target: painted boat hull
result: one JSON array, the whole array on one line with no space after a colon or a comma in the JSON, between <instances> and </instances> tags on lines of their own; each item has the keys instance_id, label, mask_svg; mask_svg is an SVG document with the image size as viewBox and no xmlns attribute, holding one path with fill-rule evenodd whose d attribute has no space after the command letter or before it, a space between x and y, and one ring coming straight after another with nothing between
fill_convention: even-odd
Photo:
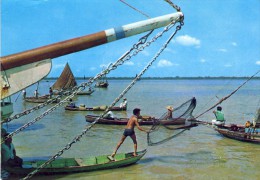
<instances>
[{"instance_id":1,"label":"painted boat hull","mask_svg":"<svg viewBox=\"0 0 260 180\"><path fill-rule=\"evenodd\" d=\"M65 110L72 111L103 111L106 109L96 109L92 107L86 107L82 108L78 107L71 107L67 106L66 105ZM108 110L113 111L125 111L128 109L124 108L117 107L113 107Z\"/></svg>"},{"instance_id":2,"label":"painted boat hull","mask_svg":"<svg viewBox=\"0 0 260 180\"><path fill-rule=\"evenodd\" d=\"M43 103L49 100L50 99L48 95L44 96L41 96L37 98L35 97L28 97L24 98L24 101L32 103ZM58 99L53 102L53 103L57 103L60 101Z\"/></svg>"},{"instance_id":3,"label":"painted boat hull","mask_svg":"<svg viewBox=\"0 0 260 180\"><path fill-rule=\"evenodd\" d=\"M219 127L215 128L216 131L225 137L236 140L253 143L260 144L260 134L257 134L259 133L253 131L249 132L245 132L245 128L244 128L240 126L238 129L232 130L230 128L226 128L225 125L223 128Z\"/></svg>"},{"instance_id":4,"label":"painted boat hull","mask_svg":"<svg viewBox=\"0 0 260 180\"><path fill-rule=\"evenodd\" d=\"M126 125L128 121L128 118L118 118L110 119L102 118L96 123L98 124L115 125ZM160 120L161 123L165 125L181 125L185 124L185 119L181 118L174 120ZM141 125L153 125L156 119L149 118L151 119L140 120L139 123ZM90 115L86 115L85 118L87 122L93 122L100 116Z\"/></svg>"},{"instance_id":5,"label":"painted boat hull","mask_svg":"<svg viewBox=\"0 0 260 180\"><path fill-rule=\"evenodd\" d=\"M144 150L137 153L137 156L132 156L133 152L127 153L121 153L116 155L115 157L115 161L112 161L107 158L108 155L103 155L94 157L84 158L59 158L54 161L50 164L43 168L37 173L47 175L56 174L73 173L86 172L100 170L116 168L127 166L133 164L134 164L138 161L145 155L146 151L146 149ZM24 168L17 167L13 168L7 167L3 168L12 174L21 175L26 175L33 171L42 164L48 160L27 160L29 161L24 160L23 167Z\"/></svg>"}]
</instances>

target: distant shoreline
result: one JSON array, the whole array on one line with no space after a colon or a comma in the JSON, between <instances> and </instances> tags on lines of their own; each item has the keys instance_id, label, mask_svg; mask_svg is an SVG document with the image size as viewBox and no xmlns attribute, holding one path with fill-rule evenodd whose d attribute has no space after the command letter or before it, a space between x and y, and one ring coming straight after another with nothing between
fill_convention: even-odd
<instances>
[{"instance_id":1,"label":"distant shoreline","mask_svg":"<svg viewBox=\"0 0 260 180\"><path fill-rule=\"evenodd\" d=\"M221 77L223 76L217 77L209 77L211 76L205 77L180 77L176 76L178 77L141 77L141 79L148 80L180 80L185 80L185 79L189 80L212 79L212 80L216 79L247 79L250 77ZM125 80L132 79L135 77L107 77L108 80ZM75 77L75 79L80 80L89 79L93 77ZM59 78L57 77L50 77L46 78L43 79L47 80L55 80ZM260 77L255 77L251 79L260 79Z\"/></svg>"}]
</instances>

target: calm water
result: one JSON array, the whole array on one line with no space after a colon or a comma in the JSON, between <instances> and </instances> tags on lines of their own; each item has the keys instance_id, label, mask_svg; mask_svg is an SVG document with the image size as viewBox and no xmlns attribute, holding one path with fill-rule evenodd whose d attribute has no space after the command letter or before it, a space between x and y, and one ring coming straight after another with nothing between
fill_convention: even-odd
<instances>
[{"instance_id":1,"label":"calm water","mask_svg":"<svg viewBox=\"0 0 260 180\"><path fill-rule=\"evenodd\" d=\"M147 147L146 134L137 130L136 131L138 139L138 149L141 150L147 148L147 153L137 164L122 168L92 172L67 175L52 176L48 176L48 179L95 179L127 179L131 180L136 179L229 179L260 179L260 158L259 154L260 150L259 145L245 143L225 138L210 128L205 126L198 126L172 140L160 145L151 147ZM129 117L132 113L133 108L138 107L142 109L141 114L159 117L166 112L165 106L172 105L176 107L191 98L196 96L197 102L197 106L193 113L195 116L203 112L208 108L218 102L217 97L221 98L227 95L238 87L245 80L140 80L126 95L128 102L128 111L115 113L116 116L123 117ZM17 153L20 157L39 156L52 156L65 147L72 139L83 131L87 124L83 115L95 113L91 112L65 112L64 108L60 107L50 115L47 116L29 128L13 137L13 141L16 147ZM95 125L80 142L73 145L69 150L64 152L63 157L83 157L92 155L111 154L121 136L124 126L115 126ZM252 120L256 110L260 103L260 80L252 80L240 89L238 92L222 103L223 110L226 116L227 122L244 124L245 120ZM109 105L126 87L130 82L130 80L109 80L110 86L106 89L98 89L90 96L79 96L74 99L77 104L85 104L86 106ZM48 106L40 111L14 121L8 124L9 131L19 127L25 123L32 120L50 107ZM36 104L27 103L23 102L21 95L15 94L11 99L16 102L14 108L16 113L20 112L31 107ZM53 81L43 81L39 86L39 93L46 94ZM131 140L127 139L118 152L128 152L133 150L133 145ZM200 120L207 121L211 121L214 117L212 110L201 117ZM36 85L27 89L27 94L31 96L36 88ZM35 176L31 179L46 179L46 176Z\"/></svg>"}]
</instances>

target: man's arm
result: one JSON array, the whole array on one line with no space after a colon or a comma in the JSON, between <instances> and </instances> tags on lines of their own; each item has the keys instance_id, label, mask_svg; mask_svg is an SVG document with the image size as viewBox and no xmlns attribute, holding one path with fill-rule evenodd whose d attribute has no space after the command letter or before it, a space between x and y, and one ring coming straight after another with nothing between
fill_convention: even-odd
<instances>
[{"instance_id":1,"label":"man's arm","mask_svg":"<svg viewBox=\"0 0 260 180\"><path fill-rule=\"evenodd\" d=\"M141 128L138 122L137 118L134 119L135 123L135 124L140 131L143 131L147 133L147 131Z\"/></svg>"}]
</instances>

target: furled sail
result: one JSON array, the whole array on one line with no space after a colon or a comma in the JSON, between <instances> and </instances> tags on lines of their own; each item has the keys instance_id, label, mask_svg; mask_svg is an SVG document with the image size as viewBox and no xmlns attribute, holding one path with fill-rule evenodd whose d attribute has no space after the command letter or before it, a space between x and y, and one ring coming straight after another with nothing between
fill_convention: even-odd
<instances>
[{"instance_id":1,"label":"furled sail","mask_svg":"<svg viewBox=\"0 0 260 180\"><path fill-rule=\"evenodd\" d=\"M53 90L65 90L70 89L75 86L77 85L75 78L72 72L68 63L67 63L63 71L60 76L57 80L52 87Z\"/></svg>"}]
</instances>

